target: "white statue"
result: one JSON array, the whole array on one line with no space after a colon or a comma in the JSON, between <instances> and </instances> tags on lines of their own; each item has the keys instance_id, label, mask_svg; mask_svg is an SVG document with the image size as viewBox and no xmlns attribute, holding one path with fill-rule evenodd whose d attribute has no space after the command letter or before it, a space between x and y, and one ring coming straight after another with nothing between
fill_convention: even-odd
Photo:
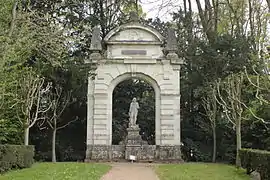
<instances>
[{"instance_id":1,"label":"white statue","mask_svg":"<svg viewBox=\"0 0 270 180\"><path fill-rule=\"evenodd\" d=\"M137 117L138 113L139 105L137 101L136 102L136 98L133 98L131 103L130 104L129 112L130 122L130 126L136 126Z\"/></svg>"}]
</instances>

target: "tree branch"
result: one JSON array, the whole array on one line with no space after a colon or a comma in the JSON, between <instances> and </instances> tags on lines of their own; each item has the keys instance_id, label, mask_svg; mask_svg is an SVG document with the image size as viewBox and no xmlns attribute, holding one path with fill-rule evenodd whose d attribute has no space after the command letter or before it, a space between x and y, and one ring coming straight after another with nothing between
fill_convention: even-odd
<instances>
[{"instance_id":1,"label":"tree branch","mask_svg":"<svg viewBox=\"0 0 270 180\"><path fill-rule=\"evenodd\" d=\"M55 129L59 130L64 128L68 126L72 123L78 120L78 118L77 116L74 120L70 121L66 124Z\"/></svg>"}]
</instances>

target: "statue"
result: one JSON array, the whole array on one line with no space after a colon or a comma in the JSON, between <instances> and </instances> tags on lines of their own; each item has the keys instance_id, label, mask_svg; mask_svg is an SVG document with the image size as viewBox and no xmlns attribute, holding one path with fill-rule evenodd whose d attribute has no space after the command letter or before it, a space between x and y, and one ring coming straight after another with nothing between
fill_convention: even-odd
<instances>
[{"instance_id":1,"label":"statue","mask_svg":"<svg viewBox=\"0 0 270 180\"><path fill-rule=\"evenodd\" d=\"M138 101L137 103L136 98L133 98L131 103L130 104L129 113L130 121L130 125L129 125L130 127L135 126L136 126L137 117L139 106Z\"/></svg>"},{"instance_id":2,"label":"statue","mask_svg":"<svg viewBox=\"0 0 270 180\"><path fill-rule=\"evenodd\" d=\"M93 29L93 31L91 41L90 50L93 51L102 51L101 39L100 34L100 28L99 26L95 26Z\"/></svg>"},{"instance_id":3,"label":"statue","mask_svg":"<svg viewBox=\"0 0 270 180\"><path fill-rule=\"evenodd\" d=\"M171 28L169 28L167 34L168 32L167 37L167 41L166 50L170 52L171 51L176 51L177 49L177 39L175 34L175 30Z\"/></svg>"}]
</instances>

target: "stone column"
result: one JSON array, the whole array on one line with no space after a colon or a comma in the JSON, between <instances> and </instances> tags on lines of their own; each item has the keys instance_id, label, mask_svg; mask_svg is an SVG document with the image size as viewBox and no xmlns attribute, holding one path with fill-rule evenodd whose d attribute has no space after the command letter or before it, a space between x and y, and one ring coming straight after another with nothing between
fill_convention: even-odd
<instances>
[{"instance_id":1,"label":"stone column","mask_svg":"<svg viewBox=\"0 0 270 180\"><path fill-rule=\"evenodd\" d=\"M94 90L95 82L94 84L95 75L91 74L89 74L88 81L88 86L87 103L87 138L86 142L87 146L86 155L86 160L90 160L91 159L92 149L94 142L94 138L93 134L94 128L93 126L94 122Z\"/></svg>"},{"instance_id":2,"label":"stone column","mask_svg":"<svg viewBox=\"0 0 270 180\"><path fill-rule=\"evenodd\" d=\"M161 105L161 101L160 92L155 92L155 136L156 140L155 141L156 145L160 145L161 143L161 109L160 111Z\"/></svg>"},{"instance_id":3,"label":"stone column","mask_svg":"<svg viewBox=\"0 0 270 180\"><path fill-rule=\"evenodd\" d=\"M176 92L174 103L174 117L175 125L174 129L175 133L175 139L174 137L175 143L175 145L180 145L181 143L181 127L180 110L181 112L180 101L181 96L180 93L180 72L181 66L179 65L174 65L174 70L176 73L179 79L178 84L178 88L177 86L175 94Z\"/></svg>"}]
</instances>

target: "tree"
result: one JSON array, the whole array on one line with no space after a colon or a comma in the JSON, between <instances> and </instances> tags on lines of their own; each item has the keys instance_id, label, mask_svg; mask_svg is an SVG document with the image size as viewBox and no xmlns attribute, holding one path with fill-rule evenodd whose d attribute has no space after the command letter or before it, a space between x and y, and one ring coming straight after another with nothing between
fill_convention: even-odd
<instances>
[{"instance_id":1,"label":"tree","mask_svg":"<svg viewBox=\"0 0 270 180\"><path fill-rule=\"evenodd\" d=\"M21 127L25 132L25 144L28 144L29 132L29 128L33 127L36 122L43 118L42 114L49 109L44 109L45 105L43 101L44 97L43 96L46 91L47 84L43 73L46 66L59 66L62 58L68 52L66 47L65 40L63 37L63 32L58 25L52 23L49 16L37 12L28 7L21 1L13 0L15 1L1 1L3 11L0 16L1 22L1 30L0 39L1 43L0 48L0 70L1 78L5 80L1 82L0 93L1 91L1 112L6 112L1 115L2 122L6 122L6 119L16 119L13 117L18 117L22 126L18 128L18 132ZM8 128L9 124L5 124L5 128ZM13 111L10 110L12 107Z\"/></svg>"},{"instance_id":2,"label":"tree","mask_svg":"<svg viewBox=\"0 0 270 180\"><path fill-rule=\"evenodd\" d=\"M205 96L203 97L202 102L202 106L204 107L206 114L207 117L210 122L212 130L213 138L213 147L212 158L212 162L215 162L216 160L216 125L218 109L218 106L215 98L217 93L215 84L211 84L208 86L209 90L210 91L207 91Z\"/></svg>"},{"instance_id":3,"label":"tree","mask_svg":"<svg viewBox=\"0 0 270 180\"><path fill-rule=\"evenodd\" d=\"M61 117L61 116L66 108L70 102L71 94L70 92L64 92L61 86L57 85L54 88L54 92L51 93L49 99L50 102L52 107L50 113L46 113L50 115L49 116L44 122L47 123L52 130L52 162L56 162L56 152L55 154L56 146L56 139L57 131L62 129L66 127L72 123L73 122L77 120L78 119L68 121L64 121Z\"/></svg>"},{"instance_id":4,"label":"tree","mask_svg":"<svg viewBox=\"0 0 270 180\"><path fill-rule=\"evenodd\" d=\"M269 68L269 63L267 60L265 62L264 60L258 64L254 64L252 67L252 74L247 72L249 71L247 69L245 66L245 74L248 81L255 89L255 97L258 102L253 105L254 106L249 108L247 107L246 107L256 119L267 125L270 124L270 122L265 120L262 118L258 117L256 112L253 112L253 109L259 109L259 107L264 106L270 106L270 96L269 98L270 90L270 78L269 73L270 75ZM266 54L266 60L268 56L270 55ZM253 107L256 106L258 107Z\"/></svg>"},{"instance_id":5,"label":"tree","mask_svg":"<svg viewBox=\"0 0 270 180\"><path fill-rule=\"evenodd\" d=\"M44 114L52 107L47 104L45 97L48 92L50 88L50 84L45 85L45 80L30 69L29 70L23 71L22 78L17 89L18 89L17 96L18 102L22 112L22 117L20 112L16 112L20 115L17 116L21 123L24 129L24 143L25 145L29 145L29 129L34 126L37 122L45 118Z\"/></svg>"},{"instance_id":6,"label":"tree","mask_svg":"<svg viewBox=\"0 0 270 180\"><path fill-rule=\"evenodd\" d=\"M249 82L252 86L256 88L256 98L261 102L259 103L264 103L268 105L270 104L270 99L268 95L266 95L270 93L270 59L270 46L269 46L265 48L266 50L266 52L262 50L260 53L262 55L258 58L259 57L254 57L255 61L254 65L253 63L251 74L250 71L249 73L247 67L245 67L245 74Z\"/></svg>"},{"instance_id":7,"label":"tree","mask_svg":"<svg viewBox=\"0 0 270 180\"><path fill-rule=\"evenodd\" d=\"M243 115L244 109L242 105L243 103L242 91L244 87L243 80L244 82L244 76L243 72L238 74L233 74L229 76L222 82L219 80L216 85L217 85L217 96L215 96L216 101L222 106L223 111L226 116L228 120L233 126L236 132L236 164L239 168L241 165L240 157L239 155L239 151L242 147L241 142L241 122L243 118Z\"/></svg>"}]
</instances>

